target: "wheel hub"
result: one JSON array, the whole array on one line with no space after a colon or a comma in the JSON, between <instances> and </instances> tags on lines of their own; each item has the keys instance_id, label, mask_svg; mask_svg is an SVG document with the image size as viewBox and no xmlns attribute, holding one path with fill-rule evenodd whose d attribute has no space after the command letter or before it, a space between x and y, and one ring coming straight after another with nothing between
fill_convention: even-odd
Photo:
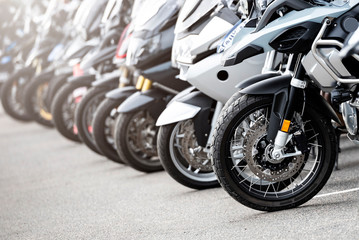
<instances>
[{"instance_id":1,"label":"wheel hub","mask_svg":"<svg viewBox=\"0 0 359 240\"><path fill-rule=\"evenodd\" d=\"M305 155L302 155L294 157L290 157L286 158L279 162L271 158L271 153L274 147L266 140L267 132L267 126L264 121L259 119L250 129L247 133L245 137L244 143L245 147L245 154L248 165L251 171L259 178L263 180L274 182L283 181L288 179L294 176L298 172L299 172L304 163L305 159Z\"/></svg>"},{"instance_id":2,"label":"wheel hub","mask_svg":"<svg viewBox=\"0 0 359 240\"><path fill-rule=\"evenodd\" d=\"M148 112L141 112L140 114L135 117L133 121L135 125L133 129L133 136L135 141L134 141L136 146L141 152L150 157L157 156L157 149L156 145L157 131L155 124L155 122Z\"/></svg>"},{"instance_id":3,"label":"wheel hub","mask_svg":"<svg viewBox=\"0 0 359 240\"><path fill-rule=\"evenodd\" d=\"M212 171L212 167L208 159L206 151L205 153L203 147L199 146L194 133L194 125L192 121L186 121L182 126L182 132L184 135L180 142L183 156L188 163L190 165L194 168L209 172Z\"/></svg>"}]
</instances>

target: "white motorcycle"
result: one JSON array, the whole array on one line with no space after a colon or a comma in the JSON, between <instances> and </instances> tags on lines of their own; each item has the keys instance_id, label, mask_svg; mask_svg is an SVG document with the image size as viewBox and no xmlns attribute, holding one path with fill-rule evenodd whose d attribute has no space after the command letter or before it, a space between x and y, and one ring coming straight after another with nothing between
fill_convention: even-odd
<instances>
[{"instance_id":1,"label":"white motorcycle","mask_svg":"<svg viewBox=\"0 0 359 240\"><path fill-rule=\"evenodd\" d=\"M235 87L238 83L247 78L263 72L270 72L267 77L280 75L276 72L276 53L264 54L245 60L242 64L232 67L221 67L222 54L216 52L217 46L225 35L229 32L225 38L226 47L229 47L230 43L237 32L241 29L243 34L254 30L253 25L257 18L257 11L248 18L249 9L258 5L246 1L236 4L231 1L225 2L216 0L208 1L191 1L187 0L180 13L175 30L176 35L172 52L173 65L177 66L180 70L179 78L190 83L193 87L185 90L177 95L167 106L158 119L156 125L160 127L157 140L158 152L161 162L166 171L178 182L190 188L201 189L218 186L218 182L213 170L208 154L213 128L224 105L233 94L238 91ZM264 62L269 63L264 66Z\"/></svg>"}]
</instances>

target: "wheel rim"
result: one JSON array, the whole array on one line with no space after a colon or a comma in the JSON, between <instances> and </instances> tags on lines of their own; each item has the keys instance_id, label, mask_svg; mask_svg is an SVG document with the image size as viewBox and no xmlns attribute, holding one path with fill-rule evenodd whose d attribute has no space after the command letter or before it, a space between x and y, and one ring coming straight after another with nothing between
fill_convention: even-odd
<instances>
[{"instance_id":1,"label":"wheel rim","mask_svg":"<svg viewBox=\"0 0 359 240\"><path fill-rule=\"evenodd\" d=\"M35 111L39 113L40 116L44 119L48 121L50 121L52 120L52 116L48 109L44 103L46 95L48 91L49 83L47 82L39 85L37 89L36 94L33 98L32 101L34 108Z\"/></svg>"},{"instance_id":2,"label":"wheel rim","mask_svg":"<svg viewBox=\"0 0 359 240\"><path fill-rule=\"evenodd\" d=\"M171 134L169 143L169 147L171 159L176 168L185 176L190 179L200 182L211 182L217 180L215 173L213 171L210 160L208 159L207 154L202 147L198 145L198 143L194 134L194 125L192 120L187 120L176 124Z\"/></svg>"},{"instance_id":3,"label":"wheel rim","mask_svg":"<svg viewBox=\"0 0 359 240\"><path fill-rule=\"evenodd\" d=\"M302 117L298 114L295 115L295 123L302 127L309 141L310 152L299 156L285 159L279 164L275 164L271 163L268 152L262 150L270 147L269 143L264 140L266 136L269 120L270 105L265 106L265 107L254 109L239 119L229 133L229 141L225 141L225 149L226 159L230 159L226 163L231 175L237 186L248 194L260 199L271 200L281 200L292 197L304 191L318 175L318 170L322 164L323 146L323 140L311 121L302 121ZM287 144L289 150L294 143Z\"/></svg>"},{"instance_id":4,"label":"wheel rim","mask_svg":"<svg viewBox=\"0 0 359 240\"><path fill-rule=\"evenodd\" d=\"M134 157L140 162L145 165L150 166L160 166L161 164L157 155L157 148L156 144L158 129L155 125L155 121L150 115L148 111L140 111L133 116L130 120L126 132L126 137L128 148Z\"/></svg>"}]
</instances>

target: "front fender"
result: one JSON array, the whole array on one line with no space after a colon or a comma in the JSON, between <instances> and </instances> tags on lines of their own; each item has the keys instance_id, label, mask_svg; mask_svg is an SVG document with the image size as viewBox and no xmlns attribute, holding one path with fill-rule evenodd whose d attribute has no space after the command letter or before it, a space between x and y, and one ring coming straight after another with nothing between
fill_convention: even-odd
<instances>
[{"instance_id":1,"label":"front fender","mask_svg":"<svg viewBox=\"0 0 359 240\"><path fill-rule=\"evenodd\" d=\"M176 100L181 98L196 90L196 87L192 86L190 87L189 87L180 92L172 98L170 102L169 101L168 106L173 102L176 101Z\"/></svg>"},{"instance_id":2,"label":"front fender","mask_svg":"<svg viewBox=\"0 0 359 240\"><path fill-rule=\"evenodd\" d=\"M165 108L170 98L174 97L163 90L157 89L151 89L145 92L137 92L133 94L122 103L118 109L117 109L119 113L127 113L144 110L148 110L151 116L155 119L159 118L158 117Z\"/></svg>"},{"instance_id":3,"label":"front fender","mask_svg":"<svg viewBox=\"0 0 359 240\"><path fill-rule=\"evenodd\" d=\"M128 87L118 88L113 90L109 92L105 95L107 99L108 98L114 100L116 100L129 97L129 96L138 91L134 86L126 86Z\"/></svg>"},{"instance_id":4,"label":"front fender","mask_svg":"<svg viewBox=\"0 0 359 240\"><path fill-rule=\"evenodd\" d=\"M162 112L157 120L156 125L157 126L162 126L182 121L194 118L201 110L201 108L197 106L185 103L178 101L174 101L166 107L166 109Z\"/></svg>"},{"instance_id":5,"label":"front fender","mask_svg":"<svg viewBox=\"0 0 359 240\"><path fill-rule=\"evenodd\" d=\"M88 69L108 60L112 60L116 53L116 50L117 46L110 46L101 50L96 53L90 58L88 60L81 63L81 68L84 69Z\"/></svg>"},{"instance_id":6,"label":"front fender","mask_svg":"<svg viewBox=\"0 0 359 240\"><path fill-rule=\"evenodd\" d=\"M280 76L280 73L276 73L271 73L259 74L246 79L235 86L235 87L239 89L243 89L248 87L258 82L274 77Z\"/></svg>"},{"instance_id":7,"label":"front fender","mask_svg":"<svg viewBox=\"0 0 359 240\"><path fill-rule=\"evenodd\" d=\"M106 75L95 81L90 84L94 87L101 87L114 86L114 87L119 85L119 79L121 75L120 71L116 71L108 75Z\"/></svg>"},{"instance_id":8,"label":"front fender","mask_svg":"<svg viewBox=\"0 0 359 240\"><path fill-rule=\"evenodd\" d=\"M268 79L261 79L253 84L246 87L241 90L240 93L247 94L255 95L259 95L274 94L285 88L287 88L290 86L290 82L292 78L292 76L288 74L289 75L284 75L272 77ZM242 85L238 85L240 86L244 86L244 84Z\"/></svg>"},{"instance_id":9,"label":"front fender","mask_svg":"<svg viewBox=\"0 0 359 240\"><path fill-rule=\"evenodd\" d=\"M199 91L195 91L188 94L180 98L168 105L166 109L162 112L157 121L156 125L161 126L170 124L191 119L193 119L194 124L195 134L197 141L200 146L206 146L208 138L211 128L211 122L210 115L212 107L216 101Z\"/></svg>"},{"instance_id":10,"label":"front fender","mask_svg":"<svg viewBox=\"0 0 359 240\"><path fill-rule=\"evenodd\" d=\"M161 126L170 124L190 119L195 117L199 112L203 112L211 108L213 104L214 100L206 95L199 91L193 91L181 97L175 97L176 99L172 101L168 104L166 108L161 114L156 123L157 126Z\"/></svg>"}]
</instances>

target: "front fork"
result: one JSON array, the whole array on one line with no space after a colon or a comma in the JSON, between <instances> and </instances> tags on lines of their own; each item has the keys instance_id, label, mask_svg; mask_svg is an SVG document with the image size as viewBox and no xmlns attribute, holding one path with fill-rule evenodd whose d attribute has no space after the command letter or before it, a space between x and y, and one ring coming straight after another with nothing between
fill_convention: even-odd
<instances>
[{"instance_id":1,"label":"front fork","mask_svg":"<svg viewBox=\"0 0 359 240\"><path fill-rule=\"evenodd\" d=\"M282 105L278 108L285 110L278 130L278 124L274 123L270 121L269 129L268 132L273 132L273 128L277 128L277 132L274 139L267 139L274 144L273 150L271 154L273 160L282 161L282 159L289 157L298 156L303 153L295 147L295 152L289 153L285 153L284 151L286 144L292 139L292 134L289 134L289 130L291 125L291 119L293 118L295 110L295 102L300 94L306 87L308 83L304 80L305 71L302 65L300 63L291 81L288 99L284 98L276 104ZM275 114L272 107L272 114ZM304 100L303 105L304 107Z\"/></svg>"}]
</instances>

